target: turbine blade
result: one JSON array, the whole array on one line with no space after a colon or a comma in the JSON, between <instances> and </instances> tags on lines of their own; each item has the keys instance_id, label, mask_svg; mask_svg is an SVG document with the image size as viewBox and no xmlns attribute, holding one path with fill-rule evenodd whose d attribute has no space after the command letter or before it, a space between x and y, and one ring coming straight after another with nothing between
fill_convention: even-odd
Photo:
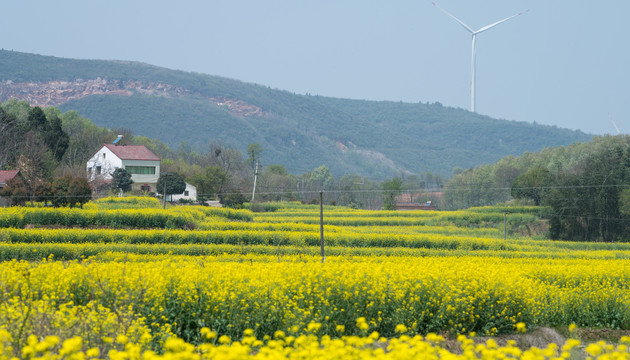
<instances>
[{"instance_id":1,"label":"turbine blade","mask_svg":"<svg viewBox=\"0 0 630 360\"><path fill-rule=\"evenodd\" d=\"M614 120L611 119L611 121L613 125L617 132L617 134L621 134L621 132L614 121Z\"/></svg>"},{"instance_id":2,"label":"turbine blade","mask_svg":"<svg viewBox=\"0 0 630 360\"><path fill-rule=\"evenodd\" d=\"M462 26L468 31L472 33L475 33L475 31L463 22L453 15L449 13L445 10L443 9L434 2L432 2L433 5L439 9L448 16L454 20Z\"/></svg>"},{"instance_id":3,"label":"turbine blade","mask_svg":"<svg viewBox=\"0 0 630 360\"><path fill-rule=\"evenodd\" d=\"M516 14L504 19L498 21L489 25L483 27L476 31L474 32L477 34L487 30L493 27L509 20L523 14L524 13L529 11L528 9L527 11Z\"/></svg>"}]
</instances>

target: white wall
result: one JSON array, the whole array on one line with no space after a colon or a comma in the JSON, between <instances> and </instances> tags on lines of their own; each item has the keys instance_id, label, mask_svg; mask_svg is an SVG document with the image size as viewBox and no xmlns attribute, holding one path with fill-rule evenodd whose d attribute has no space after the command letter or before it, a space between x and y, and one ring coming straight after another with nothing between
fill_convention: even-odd
<instances>
[{"instance_id":1,"label":"white wall","mask_svg":"<svg viewBox=\"0 0 630 360\"><path fill-rule=\"evenodd\" d=\"M172 201L175 202L180 200L181 199L191 200L196 201L197 199L197 192L196 187L190 184L186 183L186 190L181 194L173 194L172 197ZM167 201L171 201L170 198L172 196L167 196ZM189 195L185 195L187 190Z\"/></svg>"},{"instance_id":2,"label":"white wall","mask_svg":"<svg viewBox=\"0 0 630 360\"><path fill-rule=\"evenodd\" d=\"M88 180L92 181L98 178L108 180L112 178L112 175L115 169L123 166L122 160L115 155L111 150L104 146L95 153L93 157L88 161L86 167ZM98 167L100 167L100 174L98 174Z\"/></svg>"}]
</instances>

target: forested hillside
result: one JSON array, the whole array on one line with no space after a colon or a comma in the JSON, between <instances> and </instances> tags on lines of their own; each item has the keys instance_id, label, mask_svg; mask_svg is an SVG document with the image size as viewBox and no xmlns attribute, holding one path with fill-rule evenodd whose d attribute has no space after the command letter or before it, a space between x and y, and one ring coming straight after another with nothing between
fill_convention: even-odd
<instances>
[{"instance_id":1,"label":"forested hillside","mask_svg":"<svg viewBox=\"0 0 630 360\"><path fill-rule=\"evenodd\" d=\"M549 207L550 229L550 236L555 239L587 241L615 241L625 235L630 229L630 136L626 135L595 137L591 142L574 144L564 147L551 148L535 153L527 153L519 157L506 157L494 164L482 166L462 172L446 183L441 205L445 208L466 208L472 206L494 204L515 198L530 202L534 205L544 205Z\"/></svg>"},{"instance_id":2,"label":"forested hillside","mask_svg":"<svg viewBox=\"0 0 630 360\"><path fill-rule=\"evenodd\" d=\"M492 163L507 155L516 155L549 147L590 140L591 136L580 132L523 122L498 120L459 109L444 107L440 104L362 101L293 94L289 92L215 76L171 70L134 62L65 59L1 50L0 55L0 102L12 99L26 100L34 106L54 106L64 111L75 110L98 125L110 128L126 128L136 134L159 139L175 148L183 143L203 151L213 142L237 148L244 152L248 144L257 143L263 147L262 165L283 164L290 173L303 173L325 164L335 176L354 173L378 179L388 178L396 175L429 172L450 176L454 168L466 168Z\"/></svg>"}]
</instances>

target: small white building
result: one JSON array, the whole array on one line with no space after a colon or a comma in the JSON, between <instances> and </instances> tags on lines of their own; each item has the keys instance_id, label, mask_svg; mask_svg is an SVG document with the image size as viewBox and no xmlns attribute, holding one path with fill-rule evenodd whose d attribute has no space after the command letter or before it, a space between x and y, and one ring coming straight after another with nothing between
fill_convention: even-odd
<instances>
[{"instance_id":1,"label":"small white building","mask_svg":"<svg viewBox=\"0 0 630 360\"><path fill-rule=\"evenodd\" d=\"M156 192L156 186L160 173L160 159L143 145L127 145L105 144L87 161L87 177L90 182L101 180L106 181L111 181L113 172L118 168L123 168L129 172L134 183L131 189L149 192Z\"/></svg>"},{"instance_id":2,"label":"small white building","mask_svg":"<svg viewBox=\"0 0 630 360\"><path fill-rule=\"evenodd\" d=\"M186 183L186 187L185 191L181 194L177 194L169 195L167 197L167 201L171 201L171 195L172 197L172 201L175 202L179 201L181 199L196 201L197 199L197 192L196 187L188 183Z\"/></svg>"}]
</instances>

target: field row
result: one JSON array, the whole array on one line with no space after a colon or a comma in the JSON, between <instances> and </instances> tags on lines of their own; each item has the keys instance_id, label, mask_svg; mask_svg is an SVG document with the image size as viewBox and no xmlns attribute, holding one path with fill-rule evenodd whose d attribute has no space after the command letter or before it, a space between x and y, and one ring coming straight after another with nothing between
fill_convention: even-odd
<instances>
[{"instance_id":1,"label":"field row","mask_svg":"<svg viewBox=\"0 0 630 360\"><path fill-rule=\"evenodd\" d=\"M603 341L583 345L579 340L571 339L560 345L553 343L541 348L535 347L521 349L517 341L511 340L500 346L493 338L481 343L460 334L455 350L445 342L445 338L436 334L408 336L404 326L397 327L400 337L389 339L375 332L361 336L343 336L337 339L327 336L317 337L318 323L310 323L311 333L307 335L288 336L282 331L277 331L273 337L257 338L251 329L247 329L238 340L219 335L206 327L200 330L204 342L196 346L174 337L162 341L156 352L147 345L154 338L146 331L140 337L121 335L111 339L107 346L86 347L81 337L75 337L62 342L58 336L49 336L41 340L33 336L23 348L12 351L10 336L6 331L0 329L0 357L10 359L17 353L27 358L42 359L91 359L102 358L136 360L182 359L293 359L298 360L331 359L371 359L404 360L408 359L497 360L511 359L520 360L576 359L605 360L628 359L630 355L630 338L622 337L617 345ZM364 322L359 317L356 327L363 326Z\"/></svg>"},{"instance_id":2,"label":"field row","mask_svg":"<svg viewBox=\"0 0 630 360\"><path fill-rule=\"evenodd\" d=\"M385 336L394 336L396 326L403 323L411 333L445 332L494 334L514 331L516 324L559 326L574 323L580 326L630 329L630 274L626 260L545 259L506 259L495 257L360 257L330 256L323 265L318 258L287 254L281 258L271 255L251 255L246 259L239 255L223 255L216 257L195 257L168 255L137 255L120 253L107 258L63 262L45 260L34 263L11 261L0 264L0 277L3 289L0 319L15 339L20 333L45 335L46 329L37 328L39 319L49 310L64 304L71 306L98 306L113 312L128 311L129 321L143 319L155 335L166 328L188 341L197 342L201 327L208 327L220 334L236 338L250 326L257 336L271 335L279 329L295 336L306 332L310 322L321 323L320 335L338 335L336 328L343 325L349 334L361 334L354 325L357 318L366 317L369 331L376 331ZM29 306L37 303L42 312Z\"/></svg>"}]
</instances>

